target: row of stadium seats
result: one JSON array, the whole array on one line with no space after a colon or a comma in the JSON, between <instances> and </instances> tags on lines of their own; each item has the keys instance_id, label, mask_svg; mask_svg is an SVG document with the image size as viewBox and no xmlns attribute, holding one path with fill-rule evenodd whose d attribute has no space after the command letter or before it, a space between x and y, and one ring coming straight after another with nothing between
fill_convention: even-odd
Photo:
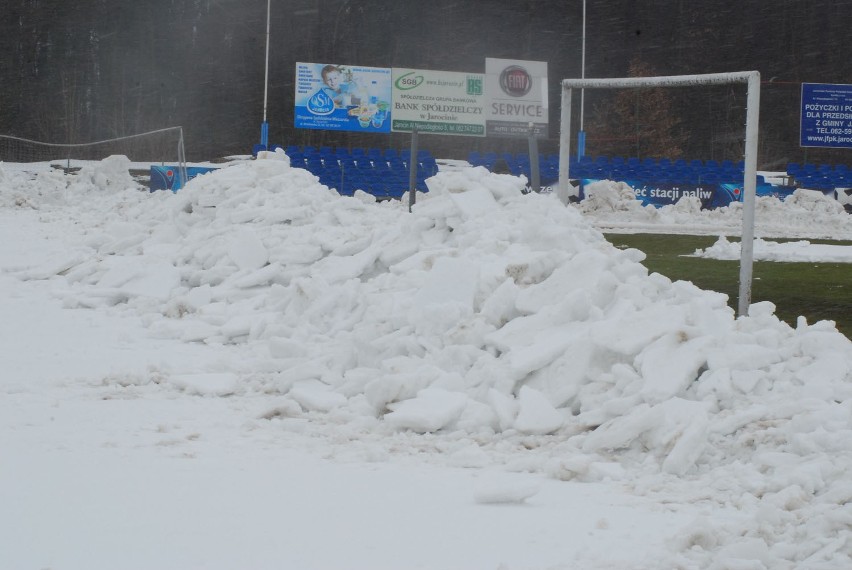
<instances>
[{"instance_id":1,"label":"row of stadium seats","mask_svg":"<svg viewBox=\"0 0 852 570\"><path fill-rule=\"evenodd\" d=\"M521 153L517 154L505 153L499 155L493 152L483 153L473 151L468 154L468 162L473 166L482 166L494 172L501 173L508 173L516 176L523 175L529 180L531 176L531 162L528 154ZM541 183L546 186L558 180L558 168L559 160L558 155L540 155L539 160L539 170Z\"/></svg>"},{"instance_id":2,"label":"row of stadium seats","mask_svg":"<svg viewBox=\"0 0 852 570\"><path fill-rule=\"evenodd\" d=\"M585 156L580 159L572 156L569 168L570 178L603 179L613 179L683 183L742 183L745 163L726 160L721 161L709 160L662 159L627 157ZM842 188L852 188L852 168L845 165L824 165L789 163L786 171L791 183L797 186L817 190L826 191ZM496 172L507 171L512 174L530 176L530 156L524 153L514 154L481 153L474 151L469 153L468 162L475 166L484 166ZM540 175L543 185L558 180L558 155L551 154L539 156ZM758 183L762 183L763 176L758 176Z\"/></svg>"},{"instance_id":3,"label":"row of stadium seats","mask_svg":"<svg viewBox=\"0 0 852 570\"><path fill-rule=\"evenodd\" d=\"M569 167L570 178L635 180L680 183L714 183L743 181L743 163L736 164L730 161L718 162L714 161L654 159L650 158L645 159L601 156L594 158L590 156L585 156L580 159L572 157ZM492 153L479 154L474 152L469 154L468 160L471 164L484 166L494 171L506 170L513 175L523 174L529 178L531 169L529 155L523 153L514 155L506 153L499 155ZM540 177L543 185L550 184L558 180L559 156L552 154L539 156Z\"/></svg>"},{"instance_id":4,"label":"row of stadium seats","mask_svg":"<svg viewBox=\"0 0 852 570\"><path fill-rule=\"evenodd\" d=\"M318 155L323 158L333 157L342 158L352 157L356 159L366 157L372 160L388 160L398 158L402 159L406 161L410 158L410 149L397 150L392 148L387 149L371 148L366 149L358 147L352 148L323 146L319 147L291 145L284 149L287 154L291 157L300 155L306 157ZM419 149L417 153L418 161L427 158L432 158L430 151L423 149Z\"/></svg>"},{"instance_id":5,"label":"row of stadium seats","mask_svg":"<svg viewBox=\"0 0 852 570\"><path fill-rule=\"evenodd\" d=\"M744 171L742 162L706 160L708 161L678 159L674 160L648 158L641 160L637 158L605 157L583 157L570 169L571 177L600 179L647 180L668 183L685 183L702 184L725 183L742 183Z\"/></svg>"},{"instance_id":6,"label":"row of stadium seats","mask_svg":"<svg viewBox=\"0 0 852 570\"><path fill-rule=\"evenodd\" d=\"M304 168L317 175L324 184L337 189L340 193L350 195L358 188L381 198L399 197L408 189L410 150L383 149L373 148L319 147L290 145L285 150L294 166ZM744 162L655 158L587 156L578 159L572 156L569 168L571 178L636 180L678 183L742 183ZM789 163L786 170L792 185L825 191L841 188L852 188L852 168L842 165L824 165ZM524 152L515 154L471 151L467 160L473 166L484 166L493 171L531 177L530 156ZM428 150L420 149L417 154L417 190L428 191L424 180L438 172L437 162ZM558 179L559 156L554 153L539 156L539 169L542 185L554 184ZM758 183L763 183L762 176L758 176Z\"/></svg>"},{"instance_id":7,"label":"row of stadium seats","mask_svg":"<svg viewBox=\"0 0 852 570\"><path fill-rule=\"evenodd\" d=\"M841 188L852 188L852 168L842 164L832 166L823 164L821 165L811 164L787 163L787 174L794 179L798 186L816 190L824 191Z\"/></svg>"},{"instance_id":8,"label":"row of stadium seats","mask_svg":"<svg viewBox=\"0 0 852 570\"><path fill-rule=\"evenodd\" d=\"M285 149L293 166L306 169L318 177L323 184L335 189L342 195L352 195L355 190L362 190L381 199L398 198L409 190L410 172L410 151L402 151L398 152L393 149L354 149L323 147L318 148L293 146ZM425 180L438 172L437 162L428 150L420 150L417 154L416 190L423 192L428 191Z\"/></svg>"}]
</instances>

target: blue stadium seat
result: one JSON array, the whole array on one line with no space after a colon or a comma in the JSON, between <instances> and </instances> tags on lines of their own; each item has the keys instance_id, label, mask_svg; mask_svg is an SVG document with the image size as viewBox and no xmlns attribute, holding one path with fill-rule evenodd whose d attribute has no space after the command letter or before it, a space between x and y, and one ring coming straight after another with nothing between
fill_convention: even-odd
<instances>
[{"instance_id":1,"label":"blue stadium seat","mask_svg":"<svg viewBox=\"0 0 852 570\"><path fill-rule=\"evenodd\" d=\"M719 175L718 171L712 170L706 170L700 174L699 182L707 184L715 183L719 182Z\"/></svg>"},{"instance_id":2,"label":"blue stadium seat","mask_svg":"<svg viewBox=\"0 0 852 570\"><path fill-rule=\"evenodd\" d=\"M376 148L369 148L366 153L366 157L370 159L382 159L383 155L381 150Z\"/></svg>"}]
</instances>

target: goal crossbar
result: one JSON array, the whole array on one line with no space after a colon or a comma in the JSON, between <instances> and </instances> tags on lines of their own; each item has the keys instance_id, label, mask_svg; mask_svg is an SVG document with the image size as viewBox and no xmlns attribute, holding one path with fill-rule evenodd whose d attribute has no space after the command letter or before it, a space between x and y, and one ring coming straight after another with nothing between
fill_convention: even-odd
<instances>
[{"instance_id":1,"label":"goal crossbar","mask_svg":"<svg viewBox=\"0 0 852 570\"><path fill-rule=\"evenodd\" d=\"M753 253L759 108L760 102L760 75L758 71L736 72L693 75L645 77L563 79L562 84L562 99L561 104L558 196L566 203L571 194L569 161L571 153L570 139L571 129L571 102L573 89L598 88L636 88L679 87L747 83L747 100L745 138L743 200L743 215L741 237L740 280L739 285L738 316L747 315L751 300L753 265Z\"/></svg>"}]
</instances>

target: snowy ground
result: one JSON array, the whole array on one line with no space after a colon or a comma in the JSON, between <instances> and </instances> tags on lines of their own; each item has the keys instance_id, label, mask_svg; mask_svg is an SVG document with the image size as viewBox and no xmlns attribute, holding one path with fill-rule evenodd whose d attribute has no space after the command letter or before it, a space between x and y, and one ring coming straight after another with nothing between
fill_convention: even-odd
<instances>
[{"instance_id":1,"label":"snowy ground","mask_svg":"<svg viewBox=\"0 0 852 570\"><path fill-rule=\"evenodd\" d=\"M551 195L521 195L522 181L472 168L439 174L411 214L403 204L337 197L308 173L271 159L240 163L198 178L177 194L141 192L126 173L128 164L115 158L89 166L72 178L46 169L34 176L18 165L0 165L0 304L6 325L0 331L4 371L0 383L0 568L103 569L231 569L235 568L460 569L812 569L852 567L852 343L828 322L785 325L765 302L737 320L721 295L646 273L641 252L613 248L598 228L707 229L708 234L735 235L738 211L701 212L687 202L657 212L637 207L617 184L607 183L579 206L564 207ZM756 235L765 238L852 238L849 216L821 197L804 192L788 203L760 200ZM772 257L829 255L802 241L776 249ZM733 245L722 239L701 255L729 255ZM834 249L831 260L850 260Z\"/></svg>"}]
</instances>

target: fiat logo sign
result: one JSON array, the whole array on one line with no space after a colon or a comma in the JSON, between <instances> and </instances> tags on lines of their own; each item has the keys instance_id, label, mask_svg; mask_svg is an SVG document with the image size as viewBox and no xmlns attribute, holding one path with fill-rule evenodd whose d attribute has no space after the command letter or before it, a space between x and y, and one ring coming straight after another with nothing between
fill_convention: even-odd
<instances>
[{"instance_id":1,"label":"fiat logo sign","mask_svg":"<svg viewBox=\"0 0 852 570\"><path fill-rule=\"evenodd\" d=\"M532 84L532 79L529 73L521 66L514 65L504 69L501 74L499 80L501 89L508 95L514 97L523 97L531 90Z\"/></svg>"}]
</instances>

